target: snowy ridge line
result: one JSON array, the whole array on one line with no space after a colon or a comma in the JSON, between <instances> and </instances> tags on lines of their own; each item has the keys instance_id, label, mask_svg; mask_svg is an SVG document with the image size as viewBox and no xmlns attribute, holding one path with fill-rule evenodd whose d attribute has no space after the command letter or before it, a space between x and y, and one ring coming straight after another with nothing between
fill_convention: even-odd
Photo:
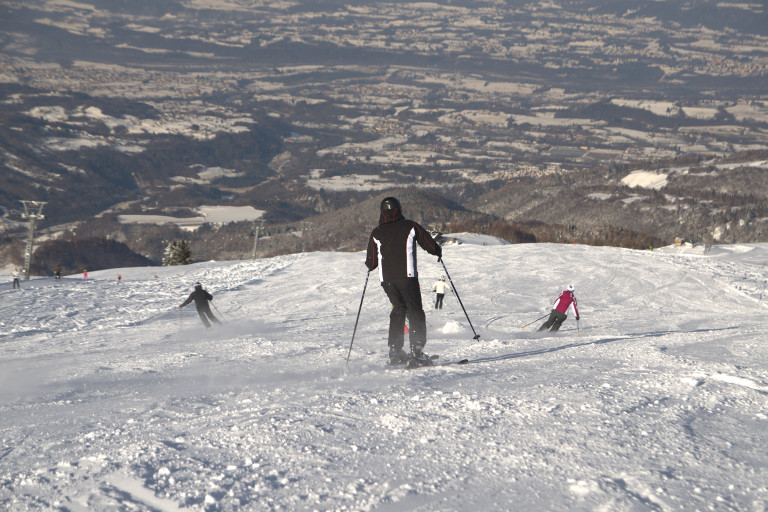
<instances>
[{"instance_id":1,"label":"snowy ridge line","mask_svg":"<svg viewBox=\"0 0 768 512\"><path fill-rule=\"evenodd\" d=\"M487 362L496 362L528 357L544 354L557 352L563 350L571 349L593 345L597 345L629 340L640 337L629 335L623 336L613 336L613 337L577 343L576 342L556 347L545 348L523 352L473 359L469 359L468 364L482 363Z\"/></svg>"},{"instance_id":2,"label":"snowy ridge line","mask_svg":"<svg viewBox=\"0 0 768 512\"><path fill-rule=\"evenodd\" d=\"M709 332L726 331L736 329L736 327L726 327L718 329L704 329L684 331L661 331L653 333L643 333L620 335L588 341L570 343L562 346L545 348L518 353L474 359L469 359L468 364L488 362L494 362L527 357L549 353L557 352L563 350L579 348L594 345L598 345L637 339L664 337L676 334L689 334ZM554 338L554 336L548 336L541 339ZM564 331L567 332L575 332L575 330Z\"/></svg>"},{"instance_id":3,"label":"snowy ridge line","mask_svg":"<svg viewBox=\"0 0 768 512\"><path fill-rule=\"evenodd\" d=\"M764 395L768 395L768 385L762 385L753 380L748 378L729 375L727 374L718 373L710 376L710 378L717 381L736 385L754 390Z\"/></svg>"},{"instance_id":4,"label":"snowy ridge line","mask_svg":"<svg viewBox=\"0 0 768 512\"><path fill-rule=\"evenodd\" d=\"M51 335L56 334L59 330L51 329L34 329L36 330L13 331L9 331L5 333L0 333L0 342L7 338L8 339L14 338L18 336L25 336L46 335Z\"/></svg>"}]
</instances>

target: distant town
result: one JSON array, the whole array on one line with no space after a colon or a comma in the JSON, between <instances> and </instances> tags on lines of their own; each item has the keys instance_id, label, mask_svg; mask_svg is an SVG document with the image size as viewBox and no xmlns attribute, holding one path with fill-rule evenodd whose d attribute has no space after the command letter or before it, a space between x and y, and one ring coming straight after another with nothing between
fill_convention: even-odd
<instances>
[{"instance_id":1,"label":"distant town","mask_svg":"<svg viewBox=\"0 0 768 512\"><path fill-rule=\"evenodd\" d=\"M389 188L412 187L455 193L471 201L515 178L573 174L585 169L644 163L651 169L658 163L690 158L697 161L768 149L768 33L765 29L766 6L758 2L719 2L714 9L703 1L669 2L533 2L508 7L505 2L369 3L209 0L115 8L107 1L66 2L29 0L5 2L0 51L0 84L6 85L5 109L54 127L34 144L49 156L88 149L136 156L164 137L180 137L190 141L214 141L223 134L237 135L264 129L279 134L280 147L256 175L248 168L261 165L253 155L188 165L169 176L151 176L143 167L133 182L141 189L170 191L193 186L214 187L264 212L268 221L296 220L345 203L350 192L362 199ZM92 171L76 163L61 163L58 169L24 162L14 147L3 147L0 165L31 180ZM72 95L65 105L36 96L32 102L30 90ZM287 194L277 209L272 182ZM95 106L94 98L110 99L112 107ZM133 209L115 213L137 214L137 202L129 202ZM11 85L30 89L14 92ZM176 203L169 207L201 206Z\"/></svg>"}]
</instances>

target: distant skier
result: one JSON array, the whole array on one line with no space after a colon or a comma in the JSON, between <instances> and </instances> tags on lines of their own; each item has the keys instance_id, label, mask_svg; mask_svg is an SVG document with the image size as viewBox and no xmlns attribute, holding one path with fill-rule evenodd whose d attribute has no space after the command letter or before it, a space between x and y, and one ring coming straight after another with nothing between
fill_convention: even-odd
<instances>
[{"instance_id":1,"label":"distant skier","mask_svg":"<svg viewBox=\"0 0 768 512\"><path fill-rule=\"evenodd\" d=\"M54 276L55 280L60 280L61 278L61 265L57 265L56 269L55 267Z\"/></svg>"},{"instance_id":2,"label":"distant skier","mask_svg":"<svg viewBox=\"0 0 768 512\"><path fill-rule=\"evenodd\" d=\"M20 274L18 268L15 268L13 273L12 274L13 283L12 285L13 289L20 289L20 282L19 277L20 279Z\"/></svg>"},{"instance_id":3,"label":"distant skier","mask_svg":"<svg viewBox=\"0 0 768 512\"><path fill-rule=\"evenodd\" d=\"M212 313L208 302L213 300L212 295L204 289L200 283L196 282L194 286L194 290L184 302L179 306L183 308L194 300L196 308L201 320L208 330L211 326L211 321L217 324L222 324Z\"/></svg>"},{"instance_id":4,"label":"distant skier","mask_svg":"<svg viewBox=\"0 0 768 512\"><path fill-rule=\"evenodd\" d=\"M445 281L445 276L441 276L440 280L435 282L432 287L432 291L435 291L436 293L435 309L442 309L443 303L443 299L446 292L446 289L450 289L450 287Z\"/></svg>"},{"instance_id":5,"label":"distant skier","mask_svg":"<svg viewBox=\"0 0 768 512\"><path fill-rule=\"evenodd\" d=\"M573 284L569 284L566 289L561 294L554 303L553 308L548 319L538 330L541 331L548 330L552 332L558 331L563 322L566 320L569 308L573 309L577 322L580 318L577 307L577 302L574 294L575 288Z\"/></svg>"},{"instance_id":6,"label":"distant skier","mask_svg":"<svg viewBox=\"0 0 768 512\"><path fill-rule=\"evenodd\" d=\"M420 245L425 251L440 258L442 253L441 248L424 228L415 222L404 218L399 201L393 197L388 197L381 201L379 225L371 232L367 248L366 265L370 272L378 267L381 284L392 305L390 319L388 340L390 365L408 364L413 366L430 364L430 359L422 352L426 342L426 320L423 308L417 270L416 244ZM404 353L404 331L406 316L408 320L411 355Z\"/></svg>"}]
</instances>

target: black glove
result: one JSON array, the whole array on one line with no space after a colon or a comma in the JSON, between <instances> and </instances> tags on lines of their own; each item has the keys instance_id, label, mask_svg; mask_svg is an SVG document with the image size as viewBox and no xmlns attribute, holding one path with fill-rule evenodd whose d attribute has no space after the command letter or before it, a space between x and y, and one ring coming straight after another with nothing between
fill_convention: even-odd
<instances>
[{"instance_id":1,"label":"black glove","mask_svg":"<svg viewBox=\"0 0 768 512\"><path fill-rule=\"evenodd\" d=\"M577 315L576 318L577 321L581 318Z\"/></svg>"}]
</instances>

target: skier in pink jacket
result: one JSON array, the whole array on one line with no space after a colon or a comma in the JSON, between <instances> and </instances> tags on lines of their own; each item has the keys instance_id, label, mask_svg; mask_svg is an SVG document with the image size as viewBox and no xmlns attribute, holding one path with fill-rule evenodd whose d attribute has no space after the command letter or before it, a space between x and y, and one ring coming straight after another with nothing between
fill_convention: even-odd
<instances>
[{"instance_id":1,"label":"skier in pink jacket","mask_svg":"<svg viewBox=\"0 0 768 512\"><path fill-rule=\"evenodd\" d=\"M566 320L569 308L572 308L578 322L580 318L577 307L577 302L574 294L575 288L573 284L569 284L567 287L555 301L549 319L537 330L541 331L548 330L555 333L560 327L562 323Z\"/></svg>"}]
</instances>

